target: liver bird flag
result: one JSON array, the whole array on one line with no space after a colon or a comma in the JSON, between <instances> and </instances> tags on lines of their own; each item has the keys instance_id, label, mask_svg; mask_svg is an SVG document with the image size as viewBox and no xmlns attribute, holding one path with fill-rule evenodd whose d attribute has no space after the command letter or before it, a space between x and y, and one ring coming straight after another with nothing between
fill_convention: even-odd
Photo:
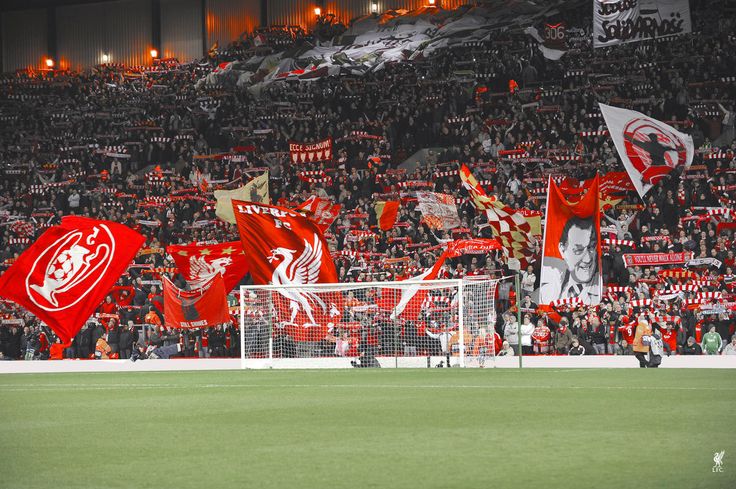
<instances>
[{"instance_id":1,"label":"liver bird flag","mask_svg":"<svg viewBox=\"0 0 736 489\"><path fill-rule=\"evenodd\" d=\"M295 211L281 207L234 200L232 203L243 247L248 250L246 257L251 275L255 284L294 285L303 286L298 288L278 288L272 295L274 304L278 312L279 322L289 327L318 328L321 332L316 337L326 336L329 323L338 320L341 314L342 300L340 291L324 292L310 285L321 283L336 283L338 278L334 264L319 226L311 220ZM294 334L295 340L306 336Z\"/></svg>"},{"instance_id":2,"label":"liver bird flag","mask_svg":"<svg viewBox=\"0 0 736 489\"><path fill-rule=\"evenodd\" d=\"M208 282L216 274L223 276L226 293L230 291L238 284L248 271L246 257L240 242L235 241L211 245L182 245L168 246L167 251L173 258L179 270L192 288L199 288Z\"/></svg>"}]
</instances>

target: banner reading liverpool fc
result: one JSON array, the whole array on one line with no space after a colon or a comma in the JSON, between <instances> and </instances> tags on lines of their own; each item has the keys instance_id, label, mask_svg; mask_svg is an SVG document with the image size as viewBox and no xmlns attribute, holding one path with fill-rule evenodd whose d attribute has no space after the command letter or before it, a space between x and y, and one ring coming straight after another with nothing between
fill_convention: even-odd
<instances>
[{"instance_id":1,"label":"banner reading liverpool fc","mask_svg":"<svg viewBox=\"0 0 736 489\"><path fill-rule=\"evenodd\" d=\"M0 295L21 305L49 326L65 344L71 340L94 311L130 263L145 240L143 236L121 224L74 216L65 216L60 225L49 228L16 261L0 278Z\"/></svg>"},{"instance_id":2,"label":"banner reading liverpool fc","mask_svg":"<svg viewBox=\"0 0 736 489\"><path fill-rule=\"evenodd\" d=\"M291 161L295 163L308 163L322 161L330 161L332 158L332 138L328 138L315 143L307 143L289 142L289 148Z\"/></svg>"},{"instance_id":3,"label":"banner reading liverpool fc","mask_svg":"<svg viewBox=\"0 0 736 489\"><path fill-rule=\"evenodd\" d=\"M233 201L233 207L243 247L248 250L246 257L251 275L255 284L300 285L308 287L277 289L278 294L272 294L280 322L290 326L317 328L326 335L328 323L339 319L342 302L340 292L323 293L309 285L321 283L335 283L338 279L335 267L322 233L317 224L293 210L249 202Z\"/></svg>"},{"instance_id":4,"label":"banner reading liverpool fc","mask_svg":"<svg viewBox=\"0 0 736 489\"><path fill-rule=\"evenodd\" d=\"M230 322L229 312L223 278L218 274L214 274L211 279L200 288L189 291L180 290L167 278L163 277L164 303L165 326L173 328L188 328L211 327Z\"/></svg>"},{"instance_id":5,"label":"banner reading liverpool fc","mask_svg":"<svg viewBox=\"0 0 736 489\"><path fill-rule=\"evenodd\" d=\"M214 276L218 274L223 277L225 290L229 292L238 284L248 271L245 255L240 242L235 241L211 245L176 245L167 247L166 251L172 256L179 270L193 289L202 287Z\"/></svg>"},{"instance_id":6,"label":"banner reading liverpool fc","mask_svg":"<svg viewBox=\"0 0 736 489\"><path fill-rule=\"evenodd\" d=\"M600 301L602 293L602 278L601 269L599 180L597 176L589 184L585 194L574 204L567 201L554 181L550 177L547 202L539 299L539 304L547 304L561 299L578 298L586 305L597 305Z\"/></svg>"},{"instance_id":7,"label":"banner reading liverpool fc","mask_svg":"<svg viewBox=\"0 0 736 489\"><path fill-rule=\"evenodd\" d=\"M593 31L593 43L595 48L689 33L692 31L689 0L594 0Z\"/></svg>"},{"instance_id":8,"label":"banner reading liverpool fc","mask_svg":"<svg viewBox=\"0 0 736 489\"><path fill-rule=\"evenodd\" d=\"M691 137L662 122L635 111L599 104L611 137L633 184L642 199L651 188L673 171L677 177L688 168L692 162L694 153L694 145Z\"/></svg>"}]
</instances>

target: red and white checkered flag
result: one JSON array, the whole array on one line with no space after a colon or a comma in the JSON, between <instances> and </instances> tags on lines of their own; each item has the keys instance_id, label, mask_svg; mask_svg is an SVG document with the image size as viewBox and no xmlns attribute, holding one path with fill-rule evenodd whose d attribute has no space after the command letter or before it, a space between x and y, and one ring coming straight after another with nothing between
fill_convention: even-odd
<instances>
[{"instance_id":1,"label":"red and white checkered flag","mask_svg":"<svg viewBox=\"0 0 736 489\"><path fill-rule=\"evenodd\" d=\"M499 238L504 247L508 252L510 257L519 259L522 266L526 266L532 254L531 248L535 241L531 233L530 225L524 216L495 198L487 195L466 165L462 165L460 172L461 182L469 193L474 206L479 210L484 210L495 237Z\"/></svg>"}]
</instances>

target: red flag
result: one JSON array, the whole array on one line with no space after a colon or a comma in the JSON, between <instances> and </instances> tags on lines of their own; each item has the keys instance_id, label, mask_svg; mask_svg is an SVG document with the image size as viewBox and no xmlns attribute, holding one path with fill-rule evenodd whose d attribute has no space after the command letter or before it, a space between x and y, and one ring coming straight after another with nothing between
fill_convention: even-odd
<instances>
[{"instance_id":1,"label":"red flag","mask_svg":"<svg viewBox=\"0 0 736 489\"><path fill-rule=\"evenodd\" d=\"M10 269L0 276L0 295L23 306L45 323L66 343L78 332L130 263L145 240L143 236L121 224L74 216L65 216L60 225L49 228L39 239L22 254Z\"/></svg>"},{"instance_id":2,"label":"red flag","mask_svg":"<svg viewBox=\"0 0 736 489\"><path fill-rule=\"evenodd\" d=\"M234 200L232 203L243 247L248 250L246 257L251 275L255 284L287 284L305 285L321 283L335 283L338 279L334 264L318 225L295 211L280 207ZM326 335L328 323L339 317L342 304L341 292L319 292L313 288L298 289L278 289L278 293L272 294L274 304L277 309L280 321L286 325L305 327L319 326Z\"/></svg>"},{"instance_id":3,"label":"red flag","mask_svg":"<svg viewBox=\"0 0 736 489\"><path fill-rule=\"evenodd\" d=\"M399 201L377 201L375 204L375 210L380 230L387 231L392 229L396 222L400 203Z\"/></svg>"},{"instance_id":4,"label":"red flag","mask_svg":"<svg viewBox=\"0 0 736 489\"><path fill-rule=\"evenodd\" d=\"M341 208L341 204L333 204L330 200L324 199L315 196L311 196L306 201L294 209L306 215L319 226L322 233L326 232L339 215Z\"/></svg>"},{"instance_id":5,"label":"red flag","mask_svg":"<svg viewBox=\"0 0 736 489\"><path fill-rule=\"evenodd\" d=\"M544 239L539 304L547 304L568 299L578 299L587 305L597 305L600 301L602 292L599 179L597 175L590 183L586 193L575 203L568 202L556 184L550 177L547 205L546 225L544 231Z\"/></svg>"},{"instance_id":6,"label":"red flag","mask_svg":"<svg viewBox=\"0 0 736 489\"><path fill-rule=\"evenodd\" d=\"M198 289L190 291L179 290L168 278L163 277L165 326L175 328L188 328L211 327L221 324L230 322L230 318L225 289L224 281L221 275L215 273L207 284Z\"/></svg>"},{"instance_id":7,"label":"red flag","mask_svg":"<svg viewBox=\"0 0 736 489\"><path fill-rule=\"evenodd\" d=\"M216 274L223 276L225 289L228 293L238 284L248 271L246 257L240 242L236 241L218 244L201 246L197 245L171 246L167 247L167 251L173 258L178 268L188 282L191 288L199 288L208 282Z\"/></svg>"}]
</instances>

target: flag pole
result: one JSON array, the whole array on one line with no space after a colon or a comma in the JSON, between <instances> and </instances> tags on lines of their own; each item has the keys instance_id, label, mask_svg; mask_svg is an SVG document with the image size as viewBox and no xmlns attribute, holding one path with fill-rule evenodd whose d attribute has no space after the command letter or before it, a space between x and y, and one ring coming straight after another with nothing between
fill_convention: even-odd
<instances>
[{"instance_id":1,"label":"flag pole","mask_svg":"<svg viewBox=\"0 0 736 489\"><path fill-rule=\"evenodd\" d=\"M520 293L520 275L521 271L517 270L515 277L515 291L517 314L517 331L518 349L519 367L521 370L523 363L521 324Z\"/></svg>"}]
</instances>

